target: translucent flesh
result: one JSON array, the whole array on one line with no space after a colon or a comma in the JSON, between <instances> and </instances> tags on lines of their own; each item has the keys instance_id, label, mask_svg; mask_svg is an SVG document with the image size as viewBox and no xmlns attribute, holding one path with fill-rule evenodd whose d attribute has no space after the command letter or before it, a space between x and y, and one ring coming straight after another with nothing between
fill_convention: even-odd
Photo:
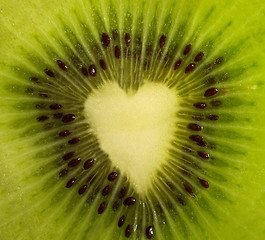
<instances>
[{"instance_id":1,"label":"translucent flesh","mask_svg":"<svg viewBox=\"0 0 265 240\"><path fill-rule=\"evenodd\" d=\"M38 113L29 106L32 99L22 93L15 86L28 86L28 74L16 75L20 67L36 74L48 65L53 57L48 54L50 49L58 55L66 57L65 49L69 49L77 42L62 24L68 26L86 47L86 54L93 57L92 43L100 43L100 33L117 29L121 32L130 32L133 37L140 32L144 49L151 41L157 45L161 32L168 37L164 48L173 51L173 56L177 58L187 44L192 42L193 48L207 52L206 61L210 63L222 55L227 61L212 73L216 76L224 72L231 77L225 82L220 82L218 87L230 91L220 98L229 104L215 111L224 119L213 125L209 121L204 124L206 139L218 144L219 148L212 151L218 161L214 164L204 164L210 187L205 191L199 190L199 195L182 208L168 193L158 180L151 192L149 205L138 204L129 217L135 219L145 216L152 216L148 212L152 212L156 239L244 239L263 239L265 235L264 192L265 172L264 153L264 51L264 5L262 1L210 1L156 1L72 1L28 2L4 1L1 8L1 23L0 92L1 106L0 132L2 141L0 148L0 161L1 167L0 182L0 239L87 239L124 239L124 229L120 230L116 223L125 208L114 213L110 208L101 217L97 213L98 205L103 199L100 195L91 205L87 204L86 199L79 196L75 187L72 192L65 188L65 182L59 181L57 176L59 167L54 165L54 158L58 156L52 150L54 146L49 132L42 133L42 127L35 120ZM192 75L178 74L181 83L178 87L180 95L191 89L204 89L196 79L200 79L200 69L196 69ZM162 202L166 223L162 222L152 203L156 200ZM188 96L182 106L182 112L189 113L189 106L198 96L195 90L194 95ZM158 79L162 65L154 54L154 78ZM165 81L169 86L175 82L170 73ZM171 176L170 167L163 169L163 175ZM138 76L129 75L136 83L141 77L141 69ZM145 227L151 219L143 218L142 222ZM171 148L173 156L178 155L177 148ZM131 239L145 239L144 234L139 237L133 235ZM122 69L125 65L123 58L118 64ZM181 124L186 125L190 121L184 117ZM169 49L174 42L178 46L174 49ZM70 88L79 89L81 85L77 84ZM59 39L68 46L61 47ZM176 207L168 209L167 202ZM42 56L34 58L34 54ZM124 78L120 77L119 84ZM85 25L89 30L84 30Z\"/></svg>"}]
</instances>

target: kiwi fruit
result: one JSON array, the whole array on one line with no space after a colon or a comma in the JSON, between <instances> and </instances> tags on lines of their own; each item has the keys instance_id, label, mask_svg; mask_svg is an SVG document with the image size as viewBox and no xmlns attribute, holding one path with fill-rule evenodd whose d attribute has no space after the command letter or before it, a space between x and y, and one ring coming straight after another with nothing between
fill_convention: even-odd
<instances>
[{"instance_id":1,"label":"kiwi fruit","mask_svg":"<svg viewBox=\"0 0 265 240\"><path fill-rule=\"evenodd\" d=\"M57 239L171 239L226 239L265 239L265 166L264 87L265 69L264 26L265 14L263 1L221 1L129 0L25 1L3 0L0 9L1 32L0 81L0 131L1 135L0 156L0 239Z\"/></svg>"}]
</instances>

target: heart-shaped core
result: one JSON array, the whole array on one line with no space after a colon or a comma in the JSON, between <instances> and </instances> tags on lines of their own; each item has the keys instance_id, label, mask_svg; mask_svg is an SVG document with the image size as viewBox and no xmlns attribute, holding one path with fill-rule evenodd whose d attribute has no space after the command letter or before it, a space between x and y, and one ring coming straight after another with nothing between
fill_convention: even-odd
<instances>
[{"instance_id":1,"label":"heart-shaped core","mask_svg":"<svg viewBox=\"0 0 265 240\"><path fill-rule=\"evenodd\" d=\"M126 174L134 188L139 193L146 193L156 175L157 170L166 162L168 155L168 150L176 132L178 102L178 98L175 89L169 89L165 84L151 83L149 82L142 85L137 92L131 92L127 93L119 87L117 83L104 83L103 86L95 90L90 94L85 103L85 115L91 126L94 133L97 137L102 150L108 154L113 164L119 169L122 174Z\"/></svg>"}]
</instances>

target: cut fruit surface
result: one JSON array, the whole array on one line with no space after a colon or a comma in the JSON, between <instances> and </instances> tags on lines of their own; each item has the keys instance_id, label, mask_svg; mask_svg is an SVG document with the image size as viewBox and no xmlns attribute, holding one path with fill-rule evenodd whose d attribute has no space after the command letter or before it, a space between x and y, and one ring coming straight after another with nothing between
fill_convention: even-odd
<instances>
[{"instance_id":1,"label":"cut fruit surface","mask_svg":"<svg viewBox=\"0 0 265 240\"><path fill-rule=\"evenodd\" d=\"M177 120L178 101L176 93L173 89L168 89L167 85L156 83L146 83L139 88L137 92L130 92L126 93L117 83L107 83L91 94L87 99L85 103L85 115L92 127L93 131L99 139L99 143L101 147L109 156L114 165L124 174L127 175L130 181L137 192L144 194L151 185L153 180L162 164L166 162L168 155L167 151L170 147L171 143L174 139Z\"/></svg>"},{"instance_id":2,"label":"cut fruit surface","mask_svg":"<svg viewBox=\"0 0 265 240\"><path fill-rule=\"evenodd\" d=\"M0 9L0 137L0 240L76 240L91 239L106 240L143 239L166 240L256 240L265 239L264 191L265 173L265 100L265 67L264 4L262 0L245 1L191 0L75 0L25 1L3 0Z\"/></svg>"}]
</instances>

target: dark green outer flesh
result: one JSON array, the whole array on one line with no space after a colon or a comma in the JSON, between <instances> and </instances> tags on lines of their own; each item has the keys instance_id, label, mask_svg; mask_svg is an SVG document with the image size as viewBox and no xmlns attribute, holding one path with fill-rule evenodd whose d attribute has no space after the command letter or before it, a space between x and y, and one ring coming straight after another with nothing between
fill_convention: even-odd
<instances>
[{"instance_id":1,"label":"dark green outer flesh","mask_svg":"<svg viewBox=\"0 0 265 240\"><path fill-rule=\"evenodd\" d=\"M265 233L265 188L265 168L264 157L265 149L264 126L265 112L264 101L265 53L264 10L262 1L253 1L248 3L244 1L225 1L221 3L217 1L185 1L174 2L172 10L176 17L180 14L180 23L186 20L187 28L174 41L185 41L193 43L207 52L214 52L213 58L222 55L228 60L226 70L232 78L228 85L235 90L235 98L230 100L231 105L230 112L235 118L236 122L221 123L215 134L222 139L223 147L218 152L227 159L235 160L235 165L231 164L222 171L234 176L223 183L223 192L214 187L208 189L205 198L199 198L184 209L184 217L174 216L173 221L166 226L159 226L161 231L154 236L160 239L265 239ZM34 144L39 141L38 136L23 136L21 129L33 115L22 114L26 107L25 105L20 113L15 106L25 102L24 96L14 86L27 86L28 76L18 78L12 66L16 66L23 61L24 55L29 56L28 45L38 46L32 36L53 35L57 39L57 32L49 33L59 21L58 13L68 17L62 20L67 24L74 20L73 9L77 9L77 17L87 22L83 11L78 12L81 5L86 8L104 6L104 2L95 1L91 4L69 1L63 3L59 1L18 3L14 1L1 2L0 23L1 27L0 42L0 93L1 105L0 134L2 141L0 148L0 217L0 239L125 239L124 232L111 224L115 215L110 209L101 216L96 214L97 205L88 206L84 203L80 204L78 195L67 195L68 191L64 186L64 182L58 182L57 173L48 175L43 181L39 179L43 173L35 163L44 159L39 153L40 146ZM143 8L137 9L140 16L146 14L149 4L152 13L154 2L142 1L146 3ZM95 25L98 29L98 35L106 30L104 25L98 20ZM43 63L37 61L34 66L43 70ZM173 1L164 2L166 13L170 5ZM162 29L167 36L169 25L165 24ZM110 13L110 21L105 25L118 24L113 21ZM121 11L127 8L127 1L121 5ZM131 31L130 27L124 25L124 32ZM143 2L139 1L135 6L142 6ZM38 127L34 130L38 133L42 129ZM250 119L247 123L240 119ZM48 152L44 142L44 152ZM114 7L119 8L118 0ZM215 180L213 171L211 178ZM240 170L233 170L234 166ZM47 178L50 185L46 185ZM79 205L75 208L76 201Z\"/></svg>"}]
</instances>

